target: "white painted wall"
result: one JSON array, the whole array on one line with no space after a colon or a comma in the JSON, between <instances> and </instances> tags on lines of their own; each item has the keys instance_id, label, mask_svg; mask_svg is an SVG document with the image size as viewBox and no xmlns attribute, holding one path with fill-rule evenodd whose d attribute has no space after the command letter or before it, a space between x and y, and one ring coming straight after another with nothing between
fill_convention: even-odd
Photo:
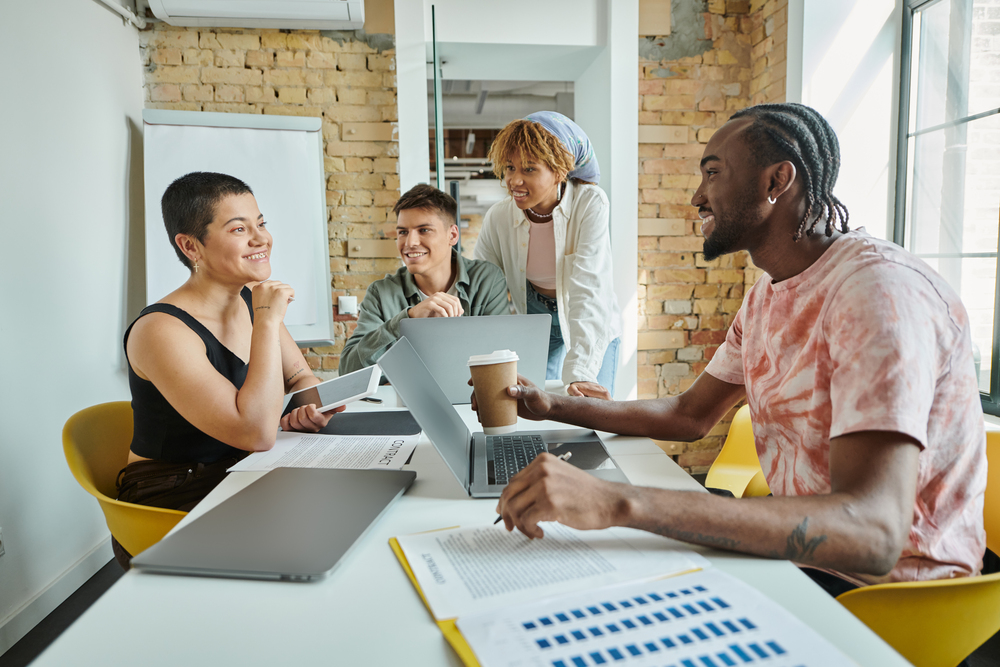
<instances>
[{"instance_id":1,"label":"white painted wall","mask_svg":"<svg viewBox=\"0 0 1000 667\"><path fill-rule=\"evenodd\" d=\"M799 101L815 108L827 118L837 133L840 140L842 163L835 194L845 203L851 214L851 228L864 225L873 236L891 238L894 203L900 32L903 0L789 0L788 101Z\"/></svg>"},{"instance_id":2,"label":"white painted wall","mask_svg":"<svg viewBox=\"0 0 1000 667\"><path fill-rule=\"evenodd\" d=\"M141 261L141 238L130 238L129 229L142 230L141 151L135 144L143 105L137 32L105 7L88 0L51 0L44 2L5 3L0 24L0 58L4 63L4 102L0 107L0 218L5 256L0 268L4 288L0 303L0 519L7 554L0 558L0 654L8 648L111 558L108 531L98 504L81 489L70 474L62 452L61 429L69 415L93 403L129 398L121 341L128 316L141 306L143 266L130 266L132 256Z\"/></svg>"},{"instance_id":3,"label":"white painted wall","mask_svg":"<svg viewBox=\"0 0 1000 667\"><path fill-rule=\"evenodd\" d=\"M601 185L610 196L616 293L624 316L624 333L616 392L617 398L636 397L637 265L637 153L638 79L636 72L638 35L638 1L630 0L510 0L502 5L484 0L395 0L401 190L426 180L429 163L426 70L419 70L430 58L430 4L435 6L438 43L442 54L445 79L574 81L576 121L588 131L602 168ZM416 45L423 40L425 44L423 53Z\"/></svg>"}]
</instances>

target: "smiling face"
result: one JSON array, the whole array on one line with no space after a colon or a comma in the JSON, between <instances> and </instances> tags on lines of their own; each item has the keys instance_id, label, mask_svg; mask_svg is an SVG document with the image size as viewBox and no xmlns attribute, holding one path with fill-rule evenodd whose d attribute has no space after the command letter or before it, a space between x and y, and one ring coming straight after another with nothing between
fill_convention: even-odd
<instances>
[{"instance_id":1,"label":"smiling face","mask_svg":"<svg viewBox=\"0 0 1000 667\"><path fill-rule=\"evenodd\" d=\"M558 201L558 188L565 175L556 172L543 162L527 157L523 161L519 155L510 155L504 167L504 182L517 207L522 210L530 208L537 212L545 214L551 211Z\"/></svg>"},{"instance_id":2,"label":"smiling face","mask_svg":"<svg viewBox=\"0 0 1000 667\"><path fill-rule=\"evenodd\" d=\"M253 194L227 195L215 205L213 218L202 243L178 233L177 244L186 250L190 248L189 258L198 263L199 271L222 282L242 284L269 279L271 272L269 259L273 242Z\"/></svg>"},{"instance_id":3,"label":"smiling face","mask_svg":"<svg viewBox=\"0 0 1000 667\"><path fill-rule=\"evenodd\" d=\"M759 233L763 216L760 182L762 171L753 165L745 143L738 134L752 121L741 119L727 124L713 135L706 147L701 163L702 180L690 203L697 207L702 220L701 231L705 238L703 250L705 259L710 261L724 254L752 247L755 241L762 237Z\"/></svg>"},{"instance_id":4,"label":"smiling face","mask_svg":"<svg viewBox=\"0 0 1000 667\"><path fill-rule=\"evenodd\" d=\"M451 272L451 248L458 242L458 226L448 221L436 211L423 208L411 208L398 211L396 229L396 244L401 257L407 269L412 275L434 277Z\"/></svg>"}]
</instances>

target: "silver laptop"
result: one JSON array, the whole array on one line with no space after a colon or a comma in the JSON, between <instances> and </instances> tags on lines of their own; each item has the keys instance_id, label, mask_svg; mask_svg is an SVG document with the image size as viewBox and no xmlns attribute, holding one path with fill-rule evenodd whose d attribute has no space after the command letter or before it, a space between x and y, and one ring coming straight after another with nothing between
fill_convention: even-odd
<instances>
[{"instance_id":1,"label":"silver laptop","mask_svg":"<svg viewBox=\"0 0 1000 667\"><path fill-rule=\"evenodd\" d=\"M471 355L489 354L496 350L509 349L518 354L518 372L539 387L545 386L551 316L546 314L404 319L400 321L400 335L407 338L414 349L452 404L468 404L471 400L470 374L466 362Z\"/></svg>"},{"instance_id":2,"label":"silver laptop","mask_svg":"<svg viewBox=\"0 0 1000 667\"><path fill-rule=\"evenodd\" d=\"M327 576L397 498L411 485L417 475L414 471L350 470L309 468L279 468L271 471L217 506L133 558L132 567L141 571L171 574L294 581L311 581Z\"/></svg>"},{"instance_id":3,"label":"silver laptop","mask_svg":"<svg viewBox=\"0 0 1000 667\"><path fill-rule=\"evenodd\" d=\"M613 460L597 434L592 430L574 429L534 432L521 432L492 436L479 432L472 434L405 337L401 337L378 361L383 372L462 486L472 497L499 497L510 476L528 464L539 453L545 451L557 455L572 452L569 463L602 479L628 483L628 479ZM465 363L453 359L451 363Z\"/></svg>"}]
</instances>

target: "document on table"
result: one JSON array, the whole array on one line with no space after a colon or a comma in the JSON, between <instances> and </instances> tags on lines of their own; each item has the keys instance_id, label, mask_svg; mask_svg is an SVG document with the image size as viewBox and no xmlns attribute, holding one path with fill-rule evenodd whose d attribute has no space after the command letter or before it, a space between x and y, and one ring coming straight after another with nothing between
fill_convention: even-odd
<instances>
[{"instance_id":1,"label":"document on table","mask_svg":"<svg viewBox=\"0 0 1000 667\"><path fill-rule=\"evenodd\" d=\"M589 667L599 665L671 665L695 667L728 667L762 663L775 667L830 667L856 664L821 636L754 588L712 567L703 571L650 581L613 586L459 618L456 624L483 667Z\"/></svg>"},{"instance_id":2,"label":"document on table","mask_svg":"<svg viewBox=\"0 0 1000 667\"><path fill-rule=\"evenodd\" d=\"M398 541L435 618L442 620L586 588L604 586L622 581L675 573L708 566L707 560L673 540L628 528L615 528L598 531L579 531L554 523L541 523L545 538L531 540L519 532L508 532L501 526L459 528L399 537Z\"/></svg>"},{"instance_id":3,"label":"document on table","mask_svg":"<svg viewBox=\"0 0 1000 667\"><path fill-rule=\"evenodd\" d=\"M419 434L406 436L344 436L287 432L278 432L274 447L266 452L256 452L248 456L232 467L229 471L258 471L284 467L370 469L386 469L399 470L409 458L419 439Z\"/></svg>"}]
</instances>

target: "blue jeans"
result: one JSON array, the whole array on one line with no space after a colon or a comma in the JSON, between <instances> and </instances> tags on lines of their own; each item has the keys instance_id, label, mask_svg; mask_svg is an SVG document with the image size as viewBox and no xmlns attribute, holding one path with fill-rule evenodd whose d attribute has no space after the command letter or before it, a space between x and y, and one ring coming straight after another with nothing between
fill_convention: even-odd
<instances>
[{"instance_id":1,"label":"blue jeans","mask_svg":"<svg viewBox=\"0 0 1000 667\"><path fill-rule=\"evenodd\" d=\"M527 300L527 313L532 314L549 314L552 318L550 333L546 379L561 379L563 362L568 351L563 339L559 322L557 300L538 293L533 287L531 283L527 282L526 292ZM597 379L597 383L608 389L613 397L618 364L618 355L620 344L620 338L616 338L607 346Z\"/></svg>"}]
</instances>

